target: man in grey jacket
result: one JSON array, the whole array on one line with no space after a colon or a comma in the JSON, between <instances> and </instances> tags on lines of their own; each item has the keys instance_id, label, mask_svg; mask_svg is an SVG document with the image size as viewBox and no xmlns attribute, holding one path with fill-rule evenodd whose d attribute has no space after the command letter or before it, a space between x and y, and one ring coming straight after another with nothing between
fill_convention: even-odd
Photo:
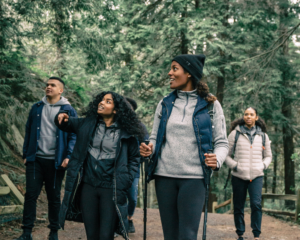
<instances>
[{"instance_id":1,"label":"man in grey jacket","mask_svg":"<svg viewBox=\"0 0 300 240\"><path fill-rule=\"evenodd\" d=\"M48 226L51 230L49 236L49 240L58 240L57 232L59 228L58 220L60 205L60 193L65 167L67 167L69 159L72 153L76 139L76 135L71 133L65 133L58 129L54 123L54 119L57 113L61 110L68 112L72 117L77 117L76 111L71 106L67 99L61 96L64 89L64 83L59 77L51 77L48 81L45 91L46 95L40 102L34 104L30 112L26 126L26 131L23 149L23 157L26 168L26 190L23 217L23 234L16 240L32 240L31 234L36 216L36 202L44 183L47 195L48 203L48 215L50 224Z\"/></svg>"}]
</instances>

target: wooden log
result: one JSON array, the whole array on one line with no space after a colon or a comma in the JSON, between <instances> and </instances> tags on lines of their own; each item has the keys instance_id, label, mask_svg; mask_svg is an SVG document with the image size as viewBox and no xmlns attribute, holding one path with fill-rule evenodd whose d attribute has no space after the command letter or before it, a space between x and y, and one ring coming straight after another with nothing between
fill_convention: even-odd
<instances>
[{"instance_id":1,"label":"wooden log","mask_svg":"<svg viewBox=\"0 0 300 240\"><path fill-rule=\"evenodd\" d=\"M296 197L297 195L296 208L295 217L295 221L296 221L300 218L299 214L300 216L300 189L298 189L297 193Z\"/></svg>"},{"instance_id":2,"label":"wooden log","mask_svg":"<svg viewBox=\"0 0 300 240\"><path fill-rule=\"evenodd\" d=\"M0 196L2 196L6 195L10 193L10 188L8 187L0 187Z\"/></svg>"},{"instance_id":3,"label":"wooden log","mask_svg":"<svg viewBox=\"0 0 300 240\"><path fill-rule=\"evenodd\" d=\"M3 165L13 169L21 173L24 173L25 175L26 170L23 168L21 168L6 162L0 161L0 165Z\"/></svg>"},{"instance_id":4,"label":"wooden log","mask_svg":"<svg viewBox=\"0 0 300 240\"><path fill-rule=\"evenodd\" d=\"M12 194L15 198L19 204L23 205L24 203L24 198L23 196L17 188L9 178L6 174L2 174L0 177L1 182L4 182L10 189Z\"/></svg>"},{"instance_id":5,"label":"wooden log","mask_svg":"<svg viewBox=\"0 0 300 240\"><path fill-rule=\"evenodd\" d=\"M11 205L9 206L0 206L0 215L8 214L17 213L22 213L23 209L23 206L21 205Z\"/></svg>"},{"instance_id":6,"label":"wooden log","mask_svg":"<svg viewBox=\"0 0 300 240\"><path fill-rule=\"evenodd\" d=\"M262 208L263 213L264 212L278 214L282 215L293 216L294 218L295 214L296 213L285 211L277 210Z\"/></svg>"},{"instance_id":7,"label":"wooden log","mask_svg":"<svg viewBox=\"0 0 300 240\"><path fill-rule=\"evenodd\" d=\"M297 196L295 195L288 194L284 195L276 194L264 193L266 194L262 194L262 198L271 199L287 200L297 201Z\"/></svg>"},{"instance_id":8,"label":"wooden log","mask_svg":"<svg viewBox=\"0 0 300 240\"><path fill-rule=\"evenodd\" d=\"M214 207L214 211L220 208L228 205L231 204L231 199L228 200Z\"/></svg>"},{"instance_id":9,"label":"wooden log","mask_svg":"<svg viewBox=\"0 0 300 240\"><path fill-rule=\"evenodd\" d=\"M22 194L24 196L26 192L24 191L26 190L22 189L24 188L19 185L17 185L17 188Z\"/></svg>"},{"instance_id":10,"label":"wooden log","mask_svg":"<svg viewBox=\"0 0 300 240\"><path fill-rule=\"evenodd\" d=\"M215 209L216 210L217 203L215 200L212 204L212 213L216 213Z\"/></svg>"}]
</instances>

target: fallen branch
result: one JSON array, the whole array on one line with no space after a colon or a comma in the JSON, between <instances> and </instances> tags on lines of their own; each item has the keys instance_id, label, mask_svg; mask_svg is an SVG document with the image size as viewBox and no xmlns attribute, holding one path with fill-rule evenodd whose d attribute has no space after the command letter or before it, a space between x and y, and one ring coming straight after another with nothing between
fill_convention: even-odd
<instances>
[{"instance_id":1,"label":"fallen branch","mask_svg":"<svg viewBox=\"0 0 300 240\"><path fill-rule=\"evenodd\" d=\"M23 169L19 167L18 167L6 162L0 161L0 165L3 165L18 171L22 173L25 173L26 172L25 169Z\"/></svg>"},{"instance_id":2,"label":"fallen branch","mask_svg":"<svg viewBox=\"0 0 300 240\"><path fill-rule=\"evenodd\" d=\"M273 52L273 53L277 51L293 34L300 25L300 23L299 23L294 27L292 28L288 34L284 34L280 36L278 40L277 39L273 45L272 45L271 49L261 54L259 54L253 57L242 60L242 62L244 62L255 59L256 58L266 55ZM285 37L286 35L286 37L281 43L280 40ZM278 42L279 44L276 47L276 45Z\"/></svg>"}]
</instances>

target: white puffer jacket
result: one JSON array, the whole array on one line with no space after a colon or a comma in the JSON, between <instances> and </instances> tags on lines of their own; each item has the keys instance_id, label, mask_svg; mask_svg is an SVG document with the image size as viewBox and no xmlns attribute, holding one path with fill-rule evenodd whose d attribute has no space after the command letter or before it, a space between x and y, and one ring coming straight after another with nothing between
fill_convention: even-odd
<instances>
[{"instance_id":1,"label":"white puffer jacket","mask_svg":"<svg viewBox=\"0 0 300 240\"><path fill-rule=\"evenodd\" d=\"M229 144L229 152L225 162L228 167L235 170L232 171L232 175L241 179L246 180L252 180L260 176L264 176L263 170L267 169L270 164L272 160L271 143L267 134L265 132L265 150L263 149L262 140L262 136L257 134L255 135L252 146L247 135L242 133L238 125L230 134L228 138ZM236 131L240 131L240 135L237 141L235 150L234 159L232 159L233 146L235 141Z\"/></svg>"}]
</instances>

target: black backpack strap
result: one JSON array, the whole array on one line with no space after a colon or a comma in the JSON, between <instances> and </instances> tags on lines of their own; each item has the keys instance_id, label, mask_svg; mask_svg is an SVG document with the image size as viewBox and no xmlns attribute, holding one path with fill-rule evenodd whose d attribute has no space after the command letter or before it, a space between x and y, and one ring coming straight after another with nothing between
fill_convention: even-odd
<instances>
[{"instance_id":1,"label":"black backpack strap","mask_svg":"<svg viewBox=\"0 0 300 240\"><path fill-rule=\"evenodd\" d=\"M266 137L264 132L263 132L260 134L262 138L262 146L263 150L262 153L264 159L265 145L265 141Z\"/></svg>"},{"instance_id":2,"label":"black backpack strap","mask_svg":"<svg viewBox=\"0 0 300 240\"><path fill-rule=\"evenodd\" d=\"M227 187L228 183L230 179L231 171L230 167L228 170L228 175L223 189L225 190Z\"/></svg>"},{"instance_id":3,"label":"black backpack strap","mask_svg":"<svg viewBox=\"0 0 300 240\"><path fill-rule=\"evenodd\" d=\"M241 133L238 131L236 131L235 140L233 147L232 156L233 159L234 157L235 151L237 142L239 137Z\"/></svg>"}]
</instances>

